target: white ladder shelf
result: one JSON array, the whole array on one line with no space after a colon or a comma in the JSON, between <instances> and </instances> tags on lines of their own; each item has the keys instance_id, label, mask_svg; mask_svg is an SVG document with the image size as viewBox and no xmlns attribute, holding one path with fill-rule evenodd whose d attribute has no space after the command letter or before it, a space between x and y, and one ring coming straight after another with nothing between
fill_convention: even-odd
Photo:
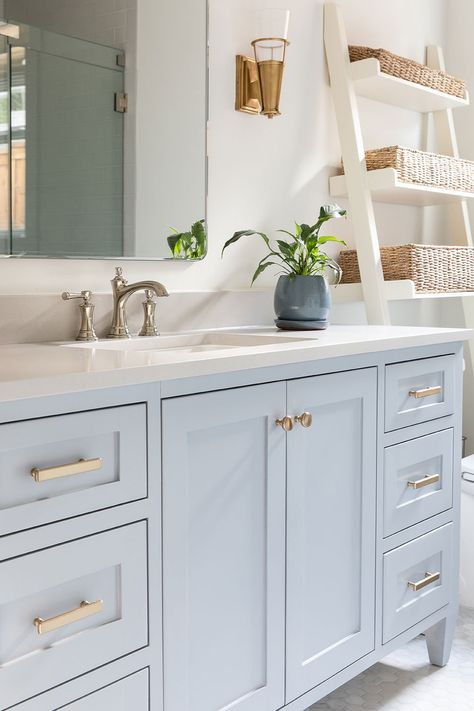
<instances>
[{"instance_id":1,"label":"white ladder shelf","mask_svg":"<svg viewBox=\"0 0 474 711\"><path fill-rule=\"evenodd\" d=\"M344 174L330 179L330 194L334 197L348 197L355 244L357 250L362 283L341 285L334 290L335 302L365 301L368 324L390 324L389 302L415 299L457 297L462 299L465 327L474 328L474 291L458 294L430 294L416 293L413 282L408 280L385 282L381 264L379 243L373 202L381 202L416 206L447 205L452 223L452 244L473 246L473 242L466 200L474 198L474 194L406 184L398 181L396 171L392 169L366 171L365 151L357 102L357 95L421 113L432 113L438 152L445 155L459 157L452 110L469 105L469 97L462 99L416 84L384 74L380 69L380 62L373 58L351 63L342 10L337 4L327 3L324 8L324 38L331 85L344 165ZM474 402L474 344L471 340L466 357L465 402ZM445 70L442 49L429 45L426 52L426 64L435 69ZM465 432L474 448L474 419L465 418Z\"/></svg>"}]
</instances>

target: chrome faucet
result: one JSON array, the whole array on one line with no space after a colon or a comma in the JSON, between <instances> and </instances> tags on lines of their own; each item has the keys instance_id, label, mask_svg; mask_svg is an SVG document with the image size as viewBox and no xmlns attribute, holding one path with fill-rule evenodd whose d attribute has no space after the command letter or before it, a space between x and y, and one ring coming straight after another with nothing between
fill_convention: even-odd
<instances>
[{"instance_id":1,"label":"chrome faucet","mask_svg":"<svg viewBox=\"0 0 474 711\"><path fill-rule=\"evenodd\" d=\"M123 277L123 272L121 268L117 266L115 278L111 280L114 301L113 310L113 321L107 338L114 338L119 339L130 338L130 333L127 325L126 314L126 304L131 295L139 291L148 290L155 293L157 297L167 297L168 293L166 289L161 283L154 281L144 281L128 284L127 280Z\"/></svg>"}]
</instances>

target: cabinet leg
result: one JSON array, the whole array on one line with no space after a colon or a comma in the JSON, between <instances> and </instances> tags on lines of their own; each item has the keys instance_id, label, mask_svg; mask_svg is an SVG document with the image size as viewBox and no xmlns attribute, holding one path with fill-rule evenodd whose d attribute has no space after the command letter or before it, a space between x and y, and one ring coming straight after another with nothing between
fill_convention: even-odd
<instances>
[{"instance_id":1,"label":"cabinet leg","mask_svg":"<svg viewBox=\"0 0 474 711\"><path fill-rule=\"evenodd\" d=\"M426 643L431 664L442 667L448 663L451 651L454 635L457 619L457 615L452 615L443 619L425 632Z\"/></svg>"}]
</instances>

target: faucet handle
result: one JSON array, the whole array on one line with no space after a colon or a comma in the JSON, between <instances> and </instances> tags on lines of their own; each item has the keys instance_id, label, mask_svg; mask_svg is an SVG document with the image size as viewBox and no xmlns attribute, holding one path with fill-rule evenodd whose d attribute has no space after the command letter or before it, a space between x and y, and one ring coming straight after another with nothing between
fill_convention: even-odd
<instances>
[{"instance_id":1,"label":"faucet handle","mask_svg":"<svg viewBox=\"0 0 474 711\"><path fill-rule=\"evenodd\" d=\"M160 336L156 325L155 319L156 309L156 303L154 300L155 293L151 290L146 288L145 292L146 300L143 304L144 314L144 322L141 330L138 336L147 337Z\"/></svg>"},{"instance_id":2,"label":"faucet handle","mask_svg":"<svg viewBox=\"0 0 474 711\"><path fill-rule=\"evenodd\" d=\"M127 285L128 283L127 279L123 277L123 268L121 267L115 267L115 276L113 280L117 285L121 284L122 285Z\"/></svg>"},{"instance_id":3,"label":"faucet handle","mask_svg":"<svg viewBox=\"0 0 474 711\"><path fill-rule=\"evenodd\" d=\"M63 292L61 296L63 300L83 299L83 305L91 305L92 292L89 290L85 290L80 293Z\"/></svg>"},{"instance_id":4,"label":"faucet handle","mask_svg":"<svg viewBox=\"0 0 474 711\"><path fill-rule=\"evenodd\" d=\"M93 316L95 307L91 300L92 298L92 292L89 290L85 290L80 293L62 292L62 299L66 301L76 299L82 299L82 303L78 304L81 312L81 323L79 332L76 340L90 342L99 340L98 339L94 329Z\"/></svg>"}]
</instances>

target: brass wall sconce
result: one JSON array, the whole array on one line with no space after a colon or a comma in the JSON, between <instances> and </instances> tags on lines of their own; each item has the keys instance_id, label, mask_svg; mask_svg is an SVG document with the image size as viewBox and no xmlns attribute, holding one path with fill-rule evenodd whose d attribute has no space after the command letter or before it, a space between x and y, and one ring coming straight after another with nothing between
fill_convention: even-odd
<instances>
[{"instance_id":1,"label":"brass wall sconce","mask_svg":"<svg viewBox=\"0 0 474 711\"><path fill-rule=\"evenodd\" d=\"M277 10L261 11L262 26L282 30L278 35L265 34L251 43L254 50L254 58L241 55L236 56L236 100L235 107L237 111L255 115L261 114L271 118L280 115L280 100L287 48L289 44L287 36L289 17L289 11ZM273 22L268 23L267 13Z\"/></svg>"}]
</instances>

